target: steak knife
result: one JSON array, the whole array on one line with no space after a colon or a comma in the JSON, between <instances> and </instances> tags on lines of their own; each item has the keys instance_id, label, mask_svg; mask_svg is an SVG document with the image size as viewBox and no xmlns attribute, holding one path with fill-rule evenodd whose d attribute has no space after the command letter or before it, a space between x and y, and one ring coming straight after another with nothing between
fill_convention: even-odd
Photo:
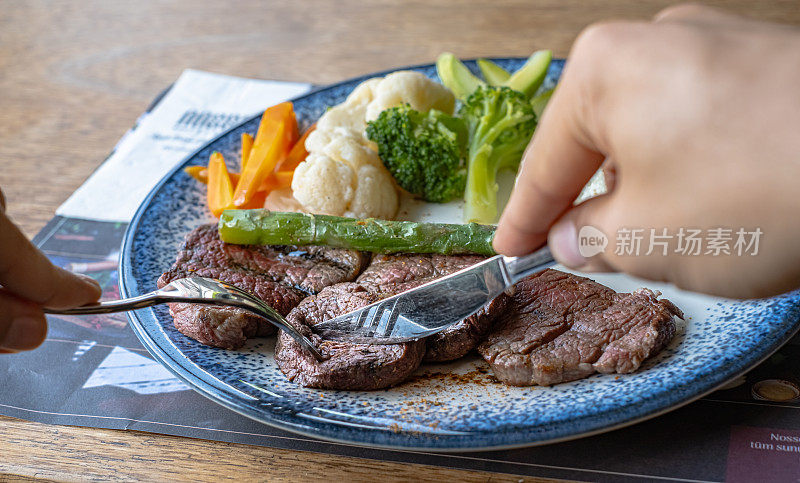
<instances>
[{"instance_id":1,"label":"steak knife","mask_svg":"<svg viewBox=\"0 0 800 483\"><path fill-rule=\"evenodd\" d=\"M408 291L395 295L315 325L311 329L325 339L339 340L356 343L379 344L390 344L404 342L433 335L474 314L502 293L521 280L555 264L549 248L545 246L532 254L520 257L509 257L498 255L447 276L435 280Z\"/></svg>"}]
</instances>

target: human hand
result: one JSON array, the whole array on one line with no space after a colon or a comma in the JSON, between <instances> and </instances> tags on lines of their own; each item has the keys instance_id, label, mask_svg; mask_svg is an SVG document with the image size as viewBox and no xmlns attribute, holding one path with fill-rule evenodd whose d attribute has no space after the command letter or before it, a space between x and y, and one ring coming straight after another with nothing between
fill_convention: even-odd
<instances>
[{"instance_id":1,"label":"human hand","mask_svg":"<svg viewBox=\"0 0 800 483\"><path fill-rule=\"evenodd\" d=\"M42 308L68 308L82 305L96 301L101 296L100 284L86 276L72 273L53 265L25 236L9 219L5 214L5 201L0 191L0 353L7 353L33 349L39 346L45 338L47 330L47 324Z\"/></svg>"},{"instance_id":2,"label":"human hand","mask_svg":"<svg viewBox=\"0 0 800 483\"><path fill-rule=\"evenodd\" d=\"M587 271L614 270L653 280L672 282L682 288L723 296L747 298L774 295L800 286L800 227L797 198L800 165L800 29L748 20L703 7L681 6L665 10L651 23L614 22L590 26L576 40L559 84L526 151L513 194L499 222L494 244L497 251L509 255L525 255L547 241L555 257L566 266ZM731 249L739 229L762 232L756 254L702 252L695 256L680 253L674 236L665 255L660 246L649 254L646 238L637 257L620 249L626 229L642 229L645 237L655 232L677 235L681 228L700 229L705 234L719 227L732 230ZM604 162L610 174L608 193L573 207L573 202L586 182ZM586 258L580 254L577 232L590 224L609 237L605 252Z\"/></svg>"}]
</instances>

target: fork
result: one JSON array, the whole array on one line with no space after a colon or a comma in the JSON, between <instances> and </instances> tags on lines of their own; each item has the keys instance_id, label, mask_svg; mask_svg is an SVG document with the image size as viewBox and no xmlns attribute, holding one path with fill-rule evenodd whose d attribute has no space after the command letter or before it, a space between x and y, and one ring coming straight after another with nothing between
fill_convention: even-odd
<instances>
[{"instance_id":1,"label":"fork","mask_svg":"<svg viewBox=\"0 0 800 483\"><path fill-rule=\"evenodd\" d=\"M171 302L195 303L236 307L246 310L262 317L275 326L287 333L316 357L320 361L324 359L313 343L290 324L284 317L268 304L251 294L232 285L215 279L200 277L193 277L174 280L160 289L135 297L105 302L68 309L45 309L45 313L65 315L101 314L133 310Z\"/></svg>"}]
</instances>

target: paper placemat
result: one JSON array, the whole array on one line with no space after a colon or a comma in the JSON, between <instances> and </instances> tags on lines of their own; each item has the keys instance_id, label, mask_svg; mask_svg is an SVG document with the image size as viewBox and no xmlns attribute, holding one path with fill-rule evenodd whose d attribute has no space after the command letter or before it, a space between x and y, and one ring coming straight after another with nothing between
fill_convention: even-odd
<instances>
[{"instance_id":1,"label":"paper placemat","mask_svg":"<svg viewBox=\"0 0 800 483\"><path fill-rule=\"evenodd\" d=\"M140 204L156 183L178 163L209 140L252 117L270 106L305 93L312 89L310 84L247 79L187 69L153 108L139 118L137 125L122 138L109 157L66 202L55 211L58 216L104 221L129 222Z\"/></svg>"}]
</instances>

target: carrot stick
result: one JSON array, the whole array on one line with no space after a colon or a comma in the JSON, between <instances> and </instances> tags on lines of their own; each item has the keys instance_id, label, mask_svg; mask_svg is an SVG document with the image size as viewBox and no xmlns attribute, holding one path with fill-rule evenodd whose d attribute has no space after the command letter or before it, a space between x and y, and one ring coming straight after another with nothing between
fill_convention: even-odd
<instances>
[{"instance_id":1,"label":"carrot stick","mask_svg":"<svg viewBox=\"0 0 800 483\"><path fill-rule=\"evenodd\" d=\"M272 173L280 187L287 187L291 186L292 181L294 173L294 170L290 171L277 171Z\"/></svg>"},{"instance_id":2,"label":"carrot stick","mask_svg":"<svg viewBox=\"0 0 800 483\"><path fill-rule=\"evenodd\" d=\"M242 150L241 165L241 171L244 171L253 145L253 136L247 133L243 133L241 137Z\"/></svg>"},{"instance_id":3,"label":"carrot stick","mask_svg":"<svg viewBox=\"0 0 800 483\"><path fill-rule=\"evenodd\" d=\"M183 169L189 175L198 181L204 184L208 184L208 167L202 166L191 166ZM232 185L235 186L238 182L240 176L239 173L233 172L229 172L229 176L231 180Z\"/></svg>"},{"instance_id":4,"label":"carrot stick","mask_svg":"<svg viewBox=\"0 0 800 483\"><path fill-rule=\"evenodd\" d=\"M264 113L244 170L242 171L240 179L236 186L233 197L234 204L240 207L246 204L253 197L264 180L273 170L278 162L286 156L292 144L296 142L297 126L292 104L287 101L267 109Z\"/></svg>"},{"instance_id":5,"label":"carrot stick","mask_svg":"<svg viewBox=\"0 0 800 483\"><path fill-rule=\"evenodd\" d=\"M259 191L244 205L239 208L244 209L255 209L264 208L264 206L268 192L264 191Z\"/></svg>"},{"instance_id":6,"label":"carrot stick","mask_svg":"<svg viewBox=\"0 0 800 483\"><path fill-rule=\"evenodd\" d=\"M208 184L208 172L206 166L192 166L184 168L184 172L196 180L204 184Z\"/></svg>"},{"instance_id":7,"label":"carrot stick","mask_svg":"<svg viewBox=\"0 0 800 483\"><path fill-rule=\"evenodd\" d=\"M276 172L281 171L292 171L309 155L305 147L305 142L309 134L315 129L316 125L314 124L306 130L300 139L294 144L286 157L278 163L277 167L275 168Z\"/></svg>"},{"instance_id":8,"label":"carrot stick","mask_svg":"<svg viewBox=\"0 0 800 483\"><path fill-rule=\"evenodd\" d=\"M262 183L259 187L258 192L269 192L278 189L290 187L294 175L294 171L273 171Z\"/></svg>"},{"instance_id":9,"label":"carrot stick","mask_svg":"<svg viewBox=\"0 0 800 483\"><path fill-rule=\"evenodd\" d=\"M209 208L213 214L218 218L224 209L233 208L233 186L223 157L219 152L215 152L210 156L208 171L208 181L207 200Z\"/></svg>"}]
</instances>

